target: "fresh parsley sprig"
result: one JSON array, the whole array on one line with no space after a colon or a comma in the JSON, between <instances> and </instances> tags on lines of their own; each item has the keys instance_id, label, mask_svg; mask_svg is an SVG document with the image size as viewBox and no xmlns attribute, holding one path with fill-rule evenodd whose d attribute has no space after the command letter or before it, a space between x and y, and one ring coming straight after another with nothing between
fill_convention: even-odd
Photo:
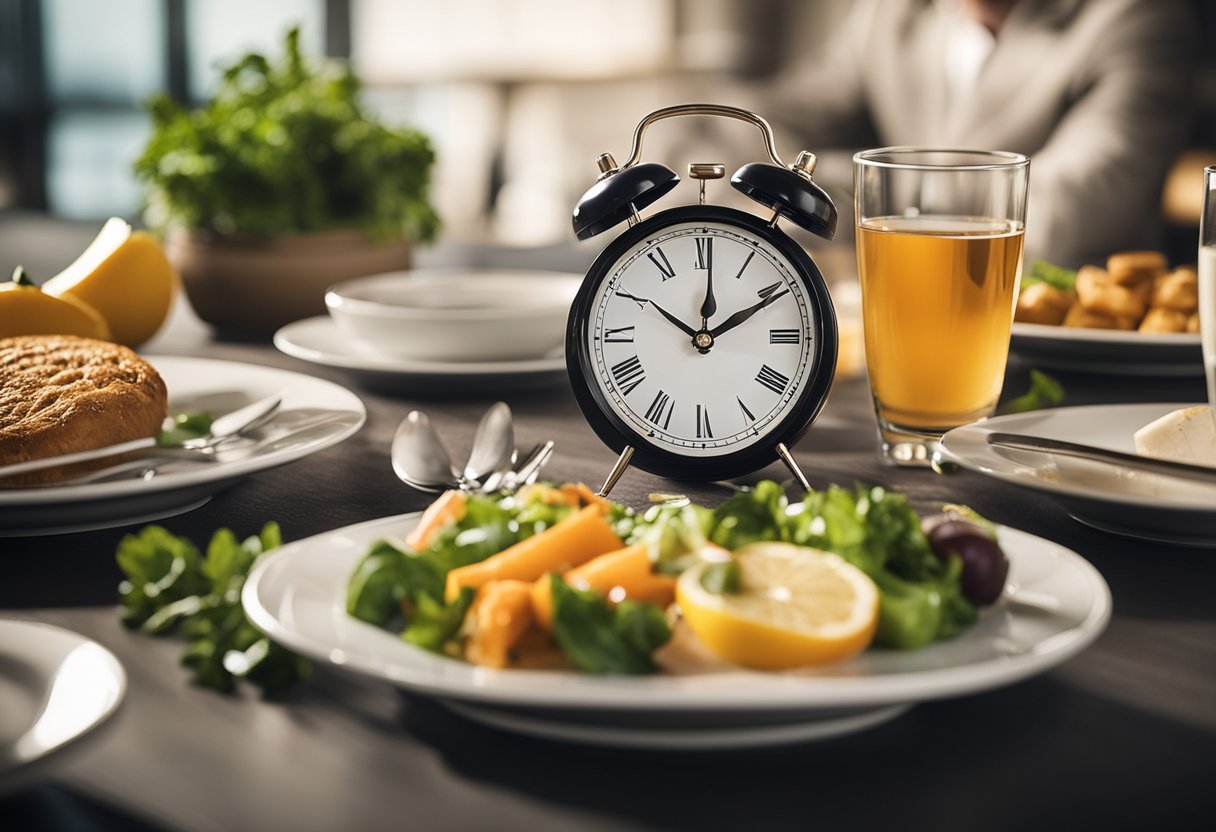
<instances>
[{"instance_id":1,"label":"fresh parsley sprig","mask_svg":"<svg viewBox=\"0 0 1216 832\"><path fill-rule=\"evenodd\" d=\"M196 683L229 693L235 690L238 678L246 678L268 692L286 688L310 674L310 663L267 638L247 620L239 599L247 576L259 558L282 543L278 523L267 523L259 535L240 540L226 527L214 533L203 557L191 540L174 535L161 526L151 526L121 539L115 556L126 578L119 586L123 623L148 635L160 635L178 628L189 643L182 662L194 671Z\"/></svg>"}]
</instances>

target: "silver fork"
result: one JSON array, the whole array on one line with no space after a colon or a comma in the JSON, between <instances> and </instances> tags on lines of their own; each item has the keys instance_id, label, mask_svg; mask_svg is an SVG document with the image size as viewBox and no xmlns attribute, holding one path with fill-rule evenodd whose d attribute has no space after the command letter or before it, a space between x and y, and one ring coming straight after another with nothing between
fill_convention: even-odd
<instances>
[{"instance_id":1,"label":"silver fork","mask_svg":"<svg viewBox=\"0 0 1216 832\"><path fill-rule=\"evenodd\" d=\"M544 466L551 458L555 445L552 439L536 445L517 463L497 477L489 477L481 490L486 493L504 489L510 490L535 482Z\"/></svg>"},{"instance_id":2,"label":"silver fork","mask_svg":"<svg viewBox=\"0 0 1216 832\"><path fill-rule=\"evenodd\" d=\"M181 461L209 463L216 461L215 453L224 445L264 425L277 414L281 403L281 395L264 398L217 418L209 435L185 441L179 447L154 448L147 456L122 462L72 478L55 482L54 486L93 484L117 480L136 479L151 479L160 467L168 463Z\"/></svg>"}]
</instances>

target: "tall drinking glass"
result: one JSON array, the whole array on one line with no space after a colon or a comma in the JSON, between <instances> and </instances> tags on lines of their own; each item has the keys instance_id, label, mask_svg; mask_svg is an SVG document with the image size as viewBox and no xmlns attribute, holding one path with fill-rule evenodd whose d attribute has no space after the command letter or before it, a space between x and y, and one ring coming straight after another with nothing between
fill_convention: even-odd
<instances>
[{"instance_id":1,"label":"tall drinking glass","mask_svg":"<svg viewBox=\"0 0 1216 832\"><path fill-rule=\"evenodd\" d=\"M1204 194L1201 218L1198 263L1200 331L1209 402L1213 410L1213 418L1216 419L1216 165L1204 169Z\"/></svg>"},{"instance_id":2,"label":"tall drinking glass","mask_svg":"<svg viewBox=\"0 0 1216 832\"><path fill-rule=\"evenodd\" d=\"M946 430L992 415L1002 388L1021 271L1029 163L1024 155L994 151L944 150L896 147L864 151L854 155L854 173L858 263L862 299L866 358L883 457L893 465L929 465Z\"/></svg>"}]
</instances>

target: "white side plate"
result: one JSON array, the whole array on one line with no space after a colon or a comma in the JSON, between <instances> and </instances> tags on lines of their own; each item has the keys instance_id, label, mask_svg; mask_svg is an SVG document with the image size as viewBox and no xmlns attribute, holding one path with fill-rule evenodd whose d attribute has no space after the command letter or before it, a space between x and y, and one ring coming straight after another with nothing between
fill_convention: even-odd
<instances>
[{"instance_id":1,"label":"white side plate","mask_svg":"<svg viewBox=\"0 0 1216 832\"><path fill-rule=\"evenodd\" d=\"M116 657L100 645L73 632L50 625L28 621L0 620L0 795L25 785L45 772L50 762L60 756L60 752L89 735L113 714L124 696L127 677Z\"/></svg>"},{"instance_id":2,"label":"white side plate","mask_svg":"<svg viewBox=\"0 0 1216 832\"><path fill-rule=\"evenodd\" d=\"M1108 464L992 446L986 441L987 433L998 431L1029 434L1134 453L1134 432L1167 413L1189 405L1185 403L1102 405L1049 409L994 418L951 430L941 440L944 450L961 465L1004 481L1052 494L1075 519L1106 531L1144 539L1188 545L1213 545L1216 541L1216 485L1129 470Z\"/></svg>"}]
</instances>

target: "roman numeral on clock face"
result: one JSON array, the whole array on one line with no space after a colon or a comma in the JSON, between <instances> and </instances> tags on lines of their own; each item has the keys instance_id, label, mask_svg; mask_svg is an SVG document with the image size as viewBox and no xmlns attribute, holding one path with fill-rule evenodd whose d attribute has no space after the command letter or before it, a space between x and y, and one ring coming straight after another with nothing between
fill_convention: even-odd
<instances>
[{"instance_id":1,"label":"roman numeral on clock face","mask_svg":"<svg viewBox=\"0 0 1216 832\"><path fill-rule=\"evenodd\" d=\"M639 359L636 355L615 364L611 369L612 374L623 395L627 395L645 380L645 374Z\"/></svg>"},{"instance_id":2,"label":"roman numeral on clock face","mask_svg":"<svg viewBox=\"0 0 1216 832\"><path fill-rule=\"evenodd\" d=\"M645 309L648 302L648 300L638 297L622 289L619 289L615 291L615 296L626 298L632 300L637 303L641 309Z\"/></svg>"},{"instance_id":3,"label":"roman numeral on clock face","mask_svg":"<svg viewBox=\"0 0 1216 832\"><path fill-rule=\"evenodd\" d=\"M737 403L747 423L750 424L754 422L756 418L752 412L747 407L741 398L737 397Z\"/></svg>"},{"instance_id":4,"label":"roman numeral on clock face","mask_svg":"<svg viewBox=\"0 0 1216 832\"><path fill-rule=\"evenodd\" d=\"M789 382L789 378L765 364L756 376L755 380L776 393L783 394Z\"/></svg>"},{"instance_id":5,"label":"roman numeral on clock face","mask_svg":"<svg viewBox=\"0 0 1216 832\"><path fill-rule=\"evenodd\" d=\"M645 414L645 418L657 426L662 422L662 426L665 430L669 428L675 403L664 391L659 390Z\"/></svg>"},{"instance_id":6,"label":"roman numeral on clock face","mask_svg":"<svg viewBox=\"0 0 1216 832\"><path fill-rule=\"evenodd\" d=\"M757 295L762 299L766 299L771 295L782 287L782 283L780 281L764 287L757 291Z\"/></svg>"},{"instance_id":7,"label":"roman numeral on clock face","mask_svg":"<svg viewBox=\"0 0 1216 832\"><path fill-rule=\"evenodd\" d=\"M647 254L648 259L657 267L660 273L662 282L675 276L675 271L663 250L656 246L655 249Z\"/></svg>"},{"instance_id":8,"label":"roman numeral on clock face","mask_svg":"<svg viewBox=\"0 0 1216 832\"><path fill-rule=\"evenodd\" d=\"M703 439L713 438L712 432L709 420L707 408L701 404L696 404L696 438Z\"/></svg>"},{"instance_id":9,"label":"roman numeral on clock face","mask_svg":"<svg viewBox=\"0 0 1216 832\"><path fill-rule=\"evenodd\" d=\"M800 341L800 330L796 329L769 329L769 344L788 344L797 345Z\"/></svg>"},{"instance_id":10,"label":"roman numeral on clock face","mask_svg":"<svg viewBox=\"0 0 1216 832\"><path fill-rule=\"evenodd\" d=\"M603 339L605 343L632 343L634 340L635 326L629 326L620 328L606 328Z\"/></svg>"},{"instance_id":11,"label":"roman numeral on clock face","mask_svg":"<svg viewBox=\"0 0 1216 832\"><path fill-rule=\"evenodd\" d=\"M713 248L713 237L695 237L696 249L696 260L694 265L694 269L699 270L712 270Z\"/></svg>"},{"instance_id":12,"label":"roman numeral on clock face","mask_svg":"<svg viewBox=\"0 0 1216 832\"><path fill-rule=\"evenodd\" d=\"M755 251L748 252L748 254L735 278L740 279L755 255Z\"/></svg>"}]
</instances>

